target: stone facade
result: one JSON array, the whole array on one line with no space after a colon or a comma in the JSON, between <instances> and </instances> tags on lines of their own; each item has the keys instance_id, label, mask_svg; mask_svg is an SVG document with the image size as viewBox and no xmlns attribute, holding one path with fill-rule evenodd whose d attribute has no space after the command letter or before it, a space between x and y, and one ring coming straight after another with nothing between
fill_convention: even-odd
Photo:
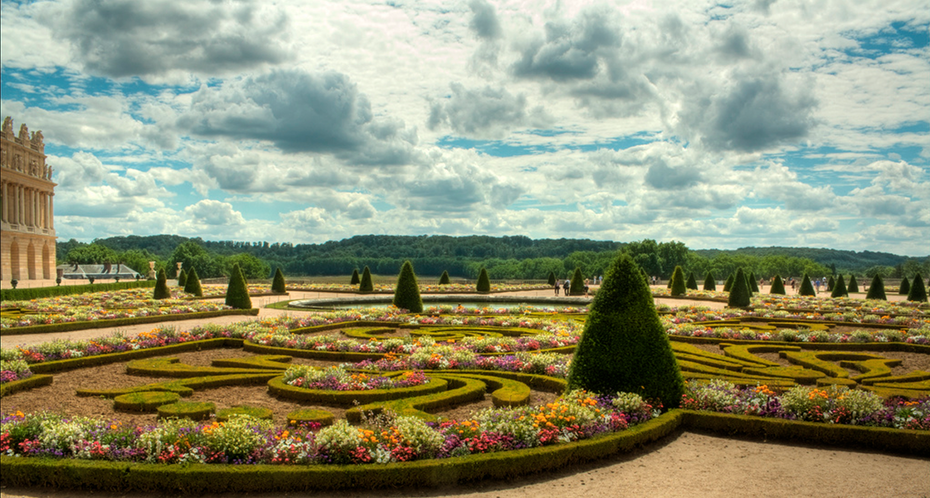
<instances>
[{"instance_id":1,"label":"stone facade","mask_svg":"<svg viewBox=\"0 0 930 498\"><path fill-rule=\"evenodd\" d=\"M5 117L0 134L0 206L2 210L0 221L0 279L6 283L11 280L46 280L56 278L56 238L53 219L53 200L55 183L51 181L52 169L46 165L43 139L41 131L30 134L25 124L21 125L18 135L14 134L12 118Z\"/></svg>"}]
</instances>

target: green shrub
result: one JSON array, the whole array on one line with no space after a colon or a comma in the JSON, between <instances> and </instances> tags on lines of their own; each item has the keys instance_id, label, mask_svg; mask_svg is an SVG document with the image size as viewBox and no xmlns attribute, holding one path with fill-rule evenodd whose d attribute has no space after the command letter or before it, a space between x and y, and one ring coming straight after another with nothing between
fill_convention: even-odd
<instances>
[{"instance_id":1,"label":"green shrub","mask_svg":"<svg viewBox=\"0 0 930 498\"><path fill-rule=\"evenodd\" d=\"M423 305L416 276L411 262L407 260L402 265L395 288L393 303L397 308L405 309L411 313L420 313L423 309Z\"/></svg>"},{"instance_id":2,"label":"green shrub","mask_svg":"<svg viewBox=\"0 0 930 498\"><path fill-rule=\"evenodd\" d=\"M773 279L770 291L770 294L775 294L786 295L786 291L784 285L784 283L779 275L775 275Z\"/></svg>"},{"instance_id":3,"label":"green shrub","mask_svg":"<svg viewBox=\"0 0 930 498\"><path fill-rule=\"evenodd\" d=\"M885 292L883 280L879 274L876 274L872 280L867 294L865 299L872 300L887 300Z\"/></svg>"},{"instance_id":4,"label":"green shrub","mask_svg":"<svg viewBox=\"0 0 930 498\"><path fill-rule=\"evenodd\" d=\"M682 268L680 266L676 266L669 282L671 291L670 296L682 296L686 294L686 284Z\"/></svg>"},{"instance_id":5,"label":"green shrub","mask_svg":"<svg viewBox=\"0 0 930 498\"><path fill-rule=\"evenodd\" d=\"M482 267L479 274L476 286L476 292L490 292L490 282L487 271L486 269Z\"/></svg>"},{"instance_id":6,"label":"green shrub","mask_svg":"<svg viewBox=\"0 0 930 498\"><path fill-rule=\"evenodd\" d=\"M754 272L750 272L748 278L750 286L751 293L756 294L760 292L758 285L756 276L755 276Z\"/></svg>"},{"instance_id":7,"label":"green shrub","mask_svg":"<svg viewBox=\"0 0 930 498\"><path fill-rule=\"evenodd\" d=\"M899 289L899 295L908 295L908 294L910 290L910 283L907 277L905 275L902 279Z\"/></svg>"},{"instance_id":8,"label":"green shrub","mask_svg":"<svg viewBox=\"0 0 930 498\"><path fill-rule=\"evenodd\" d=\"M188 275L184 288L184 292L191 294L198 297L203 297L203 292L202 287L197 273L196 268L192 267Z\"/></svg>"},{"instance_id":9,"label":"green shrub","mask_svg":"<svg viewBox=\"0 0 930 498\"><path fill-rule=\"evenodd\" d=\"M835 278L831 275L828 280L827 286L826 290L832 292L836 284L836 282Z\"/></svg>"},{"instance_id":10,"label":"green shrub","mask_svg":"<svg viewBox=\"0 0 930 498\"><path fill-rule=\"evenodd\" d=\"M252 304L249 296L247 284L245 279L237 263L233 265L226 294L225 304L237 309L252 309Z\"/></svg>"},{"instance_id":11,"label":"green shrub","mask_svg":"<svg viewBox=\"0 0 930 498\"><path fill-rule=\"evenodd\" d=\"M914 278L907 297L907 301L922 302L928 302L928 296L921 274L917 273Z\"/></svg>"},{"instance_id":12,"label":"green shrub","mask_svg":"<svg viewBox=\"0 0 930 498\"><path fill-rule=\"evenodd\" d=\"M730 274L725 282L723 291L726 292L730 292L732 288L734 281L734 275Z\"/></svg>"},{"instance_id":13,"label":"green shrub","mask_svg":"<svg viewBox=\"0 0 930 498\"><path fill-rule=\"evenodd\" d=\"M833 288L831 293L831 297L833 298L848 297L848 293L843 275L839 275L837 279L833 283Z\"/></svg>"},{"instance_id":14,"label":"green shrub","mask_svg":"<svg viewBox=\"0 0 930 498\"><path fill-rule=\"evenodd\" d=\"M858 284L854 275L851 275L847 287L847 292L850 293L856 293L860 292Z\"/></svg>"},{"instance_id":15,"label":"green shrub","mask_svg":"<svg viewBox=\"0 0 930 498\"><path fill-rule=\"evenodd\" d=\"M157 276L156 284L154 290L153 299L157 300L171 298L171 293L169 288L168 288L166 275L164 269L158 271Z\"/></svg>"},{"instance_id":16,"label":"green shrub","mask_svg":"<svg viewBox=\"0 0 930 498\"><path fill-rule=\"evenodd\" d=\"M800 288L798 294L802 296L816 296L816 292L814 288L808 275L805 273L803 276Z\"/></svg>"},{"instance_id":17,"label":"green shrub","mask_svg":"<svg viewBox=\"0 0 930 498\"><path fill-rule=\"evenodd\" d=\"M698 286L696 280L694 272L692 271L689 275L687 280L686 287L689 289L698 290Z\"/></svg>"},{"instance_id":18,"label":"green shrub","mask_svg":"<svg viewBox=\"0 0 930 498\"><path fill-rule=\"evenodd\" d=\"M444 270L439 280L439 285L447 285L451 283L448 271Z\"/></svg>"},{"instance_id":19,"label":"green shrub","mask_svg":"<svg viewBox=\"0 0 930 498\"><path fill-rule=\"evenodd\" d=\"M702 290L709 291L716 291L716 286L715 277L711 271L708 271L705 277L704 285Z\"/></svg>"},{"instance_id":20,"label":"green shrub","mask_svg":"<svg viewBox=\"0 0 930 498\"><path fill-rule=\"evenodd\" d=\"M177 393L164 391L155 392L151 391L145 392L135 392L121 395L114 397L114 409L122 411L132 411L151 412L156 411L159 406L178 402L181 396Z\"/></svg>"},{"instance_id":21,"label":"green shrub","mask_svg":"<svg viewBox=\"0 0 930 498\"><path fill-rule=\"evenodd\" d=\"M580 267L576 267L572 276L570 286L570 295L583 295L585 291L584 290L584 279Z\"/></svg>"},{"instance_id":22,"label":"green shrub","mask_svg":"<svg viewBox=\"0 0 930 498\"><path fill-rule=\"evenodd\" d=\"M182 268L177 278L177 283L179 287L184 288L186 284L187 280L188 277L186 272Z\"/></svg>"},{"instance_id":23,"label":"green shrub","mask_svg":"<svg viewBox=\"0 0 930 498\"><path fill-rule=\"evenodd\" d=\"M286 293L286 282L283 273L279 266L275 272L271 289L273 293L282 294Z\"/></svg>"},{"instance_id":24,"label":"green shrub","mask_svg":"<svg viewBox=\"0 0 930 498\"><path fill-rule=\"evenodd\" d=\"M36 287L12 289L0 289L0 301L26 301L34 299L81 294L89 292L99 292L138 288L154 288L156 284L156 279L150 280L128 281L89 285L85 284L79 285L73 285L42 287Z\"/></svg>"},{"instance_id":25,"label":"green shrub","mask_svg":"<svg viewBox=\"0 0 930 498\"><path fill-rule=\"evenodd\" d=\"M297 426L308 423L318 423L324 426L332 425L335 419L334 415L327 411L320 409L300 409L287 414L288 425Z\"/></svg>"},{"instance_id":26,"label":"green shrub","mask_svg":"<svg viewBox=\"0 0 930 498\"><path fill-rule=\"evenodd\" d=\"M748 280L740 267L737 271L728 299L728 307L735 308L744 308L749 306L751 302L751 293L749 288Z\"/></svg>"},{"instance_id":27,"label":"green shrub","mask_svg":"<svg viewBox=\"0 0 930 498\"><path fill-rule=\"evenodd\" d=\"M350 285L358 285L360 282L360 278L359 273L357 268L353 270L353 273L350 281Z\"/></svg>"},{"instance_id":28,"label":"green shrub","mask_svg":"<svg viewBox=\"0 0 930 498\"><path fill-rule=\"evenodd\" d=\"M363 273L359 285L359 291L364 293L373 292L374 288L370 271L368 266L364 266Z\"/></svg>"},{"instance_id":29,"label":"green shrub","mask_svg":"<svg viewBox=\"0 0 930 498\"><path fill-rule=\"evenodd\" d=\"M251 418L262 420L273 420L273 412L270 408L248 406L242 405L218 410L216 413L216 420L219 422L225 422L235 415L253 417Z\"/></svg>"},{"instance_id":30,"label":"green shrub","mask_svg":"<svg viewBox=\"0 0 930 498\"><path fill-rule=\"evenodd\" d=\"M162 405L157 408L159 418L187 418L193 420L201 420L209 418L211 414L215 411L215 404L211 402L201 402L179 401L174 403Z\"/></svg>"},{"instance_id":31,"label":"green shrub","mask_svg":"<svg viewBox=\"0 0 930 498\"><path fill-rule=\"evenodd\" d=\"M549 286L554 286L556 282L556 277L554 272L550 271L547 282Z\"/></svg>"},{"instance_id":32,"label":"green shrub","mask_svg":"<svg viewBox=\"0 0 930 498\"><path fill-rule=\"evenodd\" d=\"M605 393L629 392L638 394L647 399L658 399L667 407L678 407L684 388L682 377L665 331L659 319L649 287L631 256L622 252L609 267L602 285L591 304L584 331L576 349L569 373L566 392L576 389L585 389L592 392Z\"/></svg>"}]
</instances>

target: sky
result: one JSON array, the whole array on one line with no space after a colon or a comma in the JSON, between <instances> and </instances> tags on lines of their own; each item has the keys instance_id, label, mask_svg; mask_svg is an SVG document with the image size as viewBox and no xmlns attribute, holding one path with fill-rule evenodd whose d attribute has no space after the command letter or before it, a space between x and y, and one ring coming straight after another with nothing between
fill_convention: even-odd
<instances>
[{"instance_id":1,"label":"sky","mask_svg":"<svg viewBox=\"0 0 930 498\"><path fill-rule=\"evenodd\" d=\"M524 235L534 238L683 241L691 249L785 246L881 251L913 256L930 255L930 0L814 0L549 2L469 0L462 1L108 0L3 1L0 8L0 113L43 133L56 187L55 226L59 240L173 234L217 240L317 243L365 234L414 235Z\"/></svg>"}]
</instances>

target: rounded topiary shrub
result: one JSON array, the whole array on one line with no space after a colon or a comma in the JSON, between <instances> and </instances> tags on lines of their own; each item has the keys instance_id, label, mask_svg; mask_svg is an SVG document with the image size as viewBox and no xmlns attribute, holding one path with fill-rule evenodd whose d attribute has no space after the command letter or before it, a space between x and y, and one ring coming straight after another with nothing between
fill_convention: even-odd
<instances>
[{"instance_id":1,"label":"rounded topiary shrub","mask_svg":"<svg viewBox=\"0 0 930 498\"><path fill-rule=\"evenodd\" d=\"M311 423L318 423L324 426L332 425L335 419L334 415L327 411L319 409L302 409L291 412L287 414L288 425L295 426Z\"/></svg>"},{"instance_id":2,"label":"rounded topiary shrub","mask_svg":"<svg viewBox=\"0 0 930 498\"><path fill-rule=\"evenodd\" d=\"M568 376L567 390L582 389L597 393L612 394L619 392L629 392L660 401L668 408L678 407L684 388L682 377L664 328L658 316L649 287L631 256L622 252L610 265L600 289L592 301L583 333L578 343Z\"/></svg>"},{"instance_id":3,"label":"rounded topiary shrub","mask_svg":"<svg viewBox=\"0 0 930 498\"><path fill-rule=\"evenodd\" d=\"M275 272L271 289L272 292L278 294L286 294L286 282L283 273L279 266Z\"/></svg>"},{"instance_id":4,"label":"rounded topiary shrub","mask_svg":"<svg viewBox=\"0 0 930 498\"><path fill-rule=\"evenodd\" d=\"M179 273L177 279L177 285L183 289L185 287L187 280L187 274L183 268L182 268Z\"/></svg>"},{"instance_id":5,"label":"rounded topiary shrub","mask_svg":"<svg viewBox=\"0 0 930 498\"><path fill-rule=\"evenodd\" d=\"M237 309L251 309L252 305L248 290L247 283L238 264L234 264L231 270L228 286L226 294L225 304Z\"/></svg>"},{"instance_id":6,"label":"rounded topiary shrub","mask_svg":"<svg viewBox=\"0 0 930 498\"><path fill-rule=\"evenodd\" d=\"M816 292L812 283L808 275L805 273L803 276L800 288L798 294L802 296L816 296Z\"/></svg>"},{"instance_id":7,"label":"rounded topiary shrub","mask_svg":"<svg viewBox=\"0 0 930 498\"><path fill-rule=\"evenodd\" d=\"M685 279L682 268L680 266L676 266L671 277L670 284L670 296L682 296L686 294L687 290Z\"/></svg>"},{"instance_id":8,"label":"rounded topiary shrub","mask_svg":"<svg viewBox=\"0 0 930 498\"><path fill-rule=\"evenodd\" d=\"M833 288L831 292L831 297L833 298L848 297L847 289L843 275L839 275L837 279L833 283Z\"/></svg>"},{"instance_id":9,"label":"rounded topiary shrub","mask_svg":"<svg viewBox=\"0 0 930 498\"><path fill-rule=\"evenodd\" d=\"M368 292L373 292L374 289L371 274L368 266L364 266L363 273L359 285L359 292L367 293Z\"/></svg>"},{"instance_id":10,"label":"rounded topiary shrub","mask_svg":"<svg viewBox=\"0 0 930 498\"><path fill-rule=\"evenodd\" d=\"M735 278L733 274L730 274L724 284L723 292L730 292Z\"/></svg>"},{"instance_id":11,"label":"rounded topiary shrub","mask_svg":"<svg viewBox=\"0 0 930 498\"><path fill-rule=\"evenodd\" d=\"M751 301L751 293L748 285L748 280L742 270L742 268L739 268L733 282L728 299L728 307L739 308L749 307Z\"/></svg>"},{"instance_id":12,"label":"rounded topiary shrub","mask_svg":"<svg viewBox=\"0 0 930 498\"><path fill-rule=\"evenodd\" d=\"M479 273L478 279L476 285L476 292L490 292L490 280L486 269L482 267Z\"/></svg>"},{"instance_id":13,"label":"rounded topiary shrub","mask_svg":"<svg viewBox=\"0 0 930 498\"><path fill-rule=\"evenodd\" d=\"M917 273L914 278L907 297L907 301L920 302L928 302L928 297L926 288L921 275Z\"/></svg>"},{"instance_id":14,"label":"rounded topiary shrub","mask_svg":"<svg viewBox=\"0 0 930 498\"><path fill-rule=\"evenodd\" d=\"M779 275L776 274L773 279L772 284L770 290L770 294L775 294L786 295L786 291L784 285L784 283Z\"/></svg>"},{"instance_id":15,"label":"rounded topiary shrub","mask_svg":"<svg viewBox=\"0 0 930 498\"><path fill-rule=\"evenodd\" d=\"M163 418L187 418L193 420L203 420L209 418L215 410L215 404L211 402L200 402L178 401L180 402L162 405L157 408L158 417Z\"/></svg>"},{"instance_id":16,"label":"rounded topiary shrub","mask_svg":"<svg viewBox=\"0 0 930 498\"><path fill-rule=\"evenodd\" d=\"M171 297L171 293L169 288L167 284L167 279L164 269L158 271L157 275L156 284L154 289L153 298L157 300L166 299Z\"/></svg>"},{"instance_id":17,"label":"rounded topiary shrub","mask_svg":"<svg viewBox=\"0 0 930 498\"><path fill-rule=\"evenodd\" d=\"M576 267L570 282L570 295L582 295L585 293L584 284L584 279L580 268Z\"/></svg>"},{"instance_id":18,"label":"rounded topiary shrub","mask_svg":"<svg viewBox=\"0 0 930 498\"><path fill-rule=\"evenodd\" d=\"M708 291L716 291L716 284L715 277L711 271L707 271L704 282L703 290Z\"/></svg>"},{"instance_id":19,"label":"rounded topiary shrub","mask_svg":"<svg viewBox=\"0 0 930 498\"><path fill-rule=\"evenodd\" d=\"M226 422L231 416L238 415L248 416L256 419L273 420L273 412L270 408L246 406L244 405L221 409L216 412L216 420L219 422Z\"/></svg>"},{"instance_id":20,"label":"rounded topiary shrub","mask_svg":"<svg viewBox=\"0 0 930 498\"><path fill-rule=\"evenodd\" d=\"M184 288L184 292L191 294L198 297L203 297L203 292L199 277L196 271L196 268L192 267L189 273L188 273L186 282Z\"/></svg>"},{"instance_id":21,"label":"rounded topiary shrub","mask_svg":"<svg viewBox=\"0 0 930 498\"><path fill-rule=\"evenodd\" d=\"M856 293L860 292L858 284L856 279L854 275L851 275L847 287L847 292L850 293Z\"/></svg>"},{"instance_id":22,"label":"rounded topiary shrub","mask_svg":"<svg viewBox=\"0 0 930 498\"><path fill-rule=\"evenodd\" d=\"M451 283L448 271L444 270L439 280L439 285L448 285Z\"/></svg>"},{"instance_id":23,"label":"rounded topiary shrub","mask_svg":"<svg viewBox=\"0 0 930 498\"><path fill-rule=\"evenodd\" d=\"M548 276L547 282L549 286L554 286L556 283L556 276L554 272L550 271L550 272Z\"/></svg>"},{"instance_id":24,"label":"rounded topiary shrub","mask_svg":"<svg viewBox=\"0 0 930 498\"><path fill-rule=\"evenodd\" d=\"M121 395L114 398L114 409L122 411L129 411L150 412L154 411L160 406L177 402L181 398L179 394L173 392L163 391L147 391L145 392L135 392Z\"/></svg>"},{"instance_id":25,"label":"rounded topiary shrub","mask_svg":"<svg viewBox=\"0 0 930 498\"><path fill-rule=\"evenodd\" d=\"M908 295L910 290L910 283L907 277L905 275L902 279L899 289L899 295Z\"/></svg>"},{"instance_id":26,"label":"rounded topiary shrub","mask_svg":"<svg viewBox=\"0 0 930 498\"><path fill-rule=\"evenodd\" d=\"M876 274L872 280L867 294L865 299L872 300L887 300L883 280L879 274Z\"/></svg>"},{"instance_id":27,"label":"rounded topiary shrub","mask_svg":"<svg viewBox=\"0 0 930 498\"><path fill-rule=\"evenodd\" d=\"M357 268L353 270L353 273L350 280L350 285L358 285L360 282L360 278L359 273Z\"/></svg>"},{"instance_id":28,"label":"rounded topiary shrub","mask_svg":"<svg viewBox=\"0 0 930 498\"><path fill-rule=\"evenodd\" d=\"M393 300L393 304L398 308L404 309L411 313L420 313L423 309L423 305L416 276L411 262L407 260L402 265L395 288L395 292Z\"/></svg>"},{"instance_id":29,"label":"rounded topiary shrub","mask_svg":"<svg viewBox=\"0 0 930 498\"><path fill-rule=\"evenodd\" d=\"M688 278L687 277L686 288L689 289L698 290L698 286L696 280L694 272L690 272Z\"/></svg>"}]
</instances>

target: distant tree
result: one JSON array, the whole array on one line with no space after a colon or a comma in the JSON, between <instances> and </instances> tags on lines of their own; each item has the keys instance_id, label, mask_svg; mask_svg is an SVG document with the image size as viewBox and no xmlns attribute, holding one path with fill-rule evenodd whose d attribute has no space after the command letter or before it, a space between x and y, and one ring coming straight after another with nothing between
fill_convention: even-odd
<instances>
[{"instance_id":1,"label":"distant tree","mask_svg":"<svg viewBox=\"0 0 930 498\"><path fill-rule=\"evenodd\" d=\"M687 289L684 275L681 266L676 266L672 274L670 281L670 296L681 296L686 295Z\"/></svg>"},{"instance_id":2,"label":"distant tree","mask_svg":"<svg viewBox=\"0 0 930 498\"><path fill-rule=\"evenodd\" d=\"M860 292L858 284L854 275L851 275L847 287L847 292L850 293L856 293Z\"/></svg>"},{"instance_id":3,"label":"distant tree","mask_svg":"<svg viewBox=\"0 0 930 498\"><path fill-rule=\"evenodd\" d=\"M907 277L905 275L902 279L899 289L899 295L908 295L910 291L910 283Z\"/></svg>"},{"instance_id":4,"label":"distant tree","mask_svg":"<svg viewBox=\"0 0 930 498\"><path fill-rule=\"evenodd\" d=\"M371 274L368 266L364 266L363 272L361 280L359 286L359 291L365 293L374 291L373 284Z\"/></svg>"},{"instance_id":5,"label":"distant tree","mask_svg":"<svg viewBox=\"0 0 930 498\"><path fill-rule=\"evenodd\" d=\"M167 268L174 268L177 262L182 262L182 268L199 268L198 275L202 274L206 278L222 276L222 272L220 266L213 256L199 244L193 240L189 240L178 245L172 253L167 263Z\"/></svg>"},{"instance_id":6,"label":"distant tree","mask_svg":"<svg viewBox=\"0 0 930 498\"><path fill-rule=\"evenodd\" d=\"M394 296L393 303L397 308L404 309L411 313L420 313L423 309L423 305L416 276L412 264L409 260L404 262L399 273Z\"/></svg>"},{"instance_id":7,"label":"distant tree","mask_svg":"<svg viewBox=\"0 0 930 498\"><path fill-rule=\"evenodd\" d=\"M549 273L547 282L549 286L554 286L556 282L556 277L554 272L550 271Z\"/></svg>"},{"instance_id":8,"label":"distant tree","mask_svg":"<svg viewBox=\"0 0 930 498\"><path fill-rule=\"evenodd\" d=\"M103 264L107 262L114 262L118 261L118 255L114 250L104 245L96 243L75 247L68 252L66 258L67 262L73 264Z\"/></svg>"},{"instance_id":9,"label":"distant tree","mask_svg":"<svg viewBox=\"0 0 930 498\"><path fill-rule=\"evenodd\" d=\"M866 297L867 300L887 300L882 277L880 274L876 273L873 277Z\"/></svg>"},{"instance_id":10,"label":"distant tree","mask_svg":"<svg viewBox=\"0 0 930 498\"><path fill-rule=\"evenodd\" d=\"M284 294L287 292L286 287L286 282L283 273L279 266L275 272L271 289L273 293L280 294Z\"/></svg>"},{"instance_id":11,"label":"distant tree","mask_svg":"<svg viewBox=\"0 0 930 498\"><path fill-rule=\"evenodd\" d=\"M166 299L171 297L171 293L168 287L167 282L167 278L164 270L159 270L157 274L156 284L154 290L153 299L157 300Z\"/></svg>"},{"instance_id":12,"label":"distant tree","mask_svg":"<svg viewBox=\"0 0 930 498\"><path fill-rule=\"evenodd\" d=\"M350 285L358 285L360 282L360 278L359 273L357 268L353 270L353 273L350 281Z\"/></svg>"},{"instance_id":13,"label":"distant tree","mask_svg":"<svg viewBox=\"0 0 930 498\"><path fill-rule=\"evenodd\" d=\"M776 274L773 279L772 284L770 290L770 294L775 294L786 295L786 291L782 280L780 276Z\"/></svg>"},{"instance_id":14,"label":"distant tree","mask_svg":"<svg viewBox=\"0 0 930 498\"><path fill-rule=\"evenodd\" d=\"M751 292L748 286L748 280L740 267L737 271L735 278L728 297L728 307L735 308L743 308L748 307L751 303Z\"/></svg>"},{"instance_id":15,"label":"distant tree","mask_svg":"<svg viewBox=\"0 0 930 498\"><path fill-rule=\"evenodd\" d=\"M252 305L246 280L238 266L234 264L230 272L230 276L226 295L225 304L236 309L251 309Z\"/></svg>"},{"instance_id":16,"label":"distant tree","mask_svg":"<svg viewBox=\"0 0 930 498\"><path fill-rule=\"evenodd\" d=\"M447 285L451 283L448 271L444 270L439 280L439 285Z\"/></svg>"},{"instance_id":17,"label":"distant tree","mask_svg":"<svg viewBox=\"0 0 930 498\"><path fill-rule=\"evenodd\" d=\"M482 267L479 274L476 286L476 292L490 292L490 280L486 269Z\"/></svg>"},{"instance_id":18,"label":"distant tree","mask_svg":"<svg viewBox=\"0 0 930 498\"><path fill-rule=\"evenodd\" d=\"M689 289L698 290L698 286L696 280L694 272L692 272L694 271L690 272L687 280L686 287Z\"/></svg>"},{"instance_id":19,"label":"distant tree","mask_svg":"<svg viewBox=\"0 0 930 498\"><path fill-rule=\"evenodd\" d=\"M847 287L846 287L844 278L841 273L835 281L833 289L831 293L831 297L836 298L844 297L848 297Z\"/></svg>"},{"instance_id":20,"label":"distant tree","mask_svg":"<svg viewBox=\"0 0 930 498\"><path fill-rule=\"evenodd\" d=\"M798 294L801 296L816 296L816 292L810 279L806 272L803 276L800 288Z\"/></svg>"},{"instance_id":21,"label":"distant tree","mask_svg":"<svg viewBox=\"0 0 930 498\"><path fill-rule=\"evenodd\" d=\"M237 264L245 279L266 279L271 272L271 266L254 255L247 253L240 253L229 256L218 256L213 259L219 267L223 275L231 274L231 267Z\"/></svg>"},{"instance_id":22,"label":"distant tree","mask_svg":"<svg viewBox=\"0 0 930 498\"><path fill-rule=\"evenodd\" d=\"M714 273L709 270L706 274L704 282L703 290L708 291L716 291L716 285Z\"/></svg>"},{"instance_id":23,"label":"distant tree","mask_svg":"<svg viewBox=\"0 0 930 498\"><path fill-rule=\"evenodd\" d=\"M581 268L577 267L576 268L571 279L570 288L570 295L584 295L584 279L582 273Z\"/></svg>"},{"instance_id":24,"label":"distant tree","mask_svg":"<svg viewBox=\"0 0 930 498\"><path fill-rule=\"evenodd\" d=\"M177 285L183 289L186 286L187 278L188 277L186 272L182 268L179 273L177 280Z\"/></svg>"},{"instance_id":25,"label":"distant tree","mask_svg":"<svg viewBox=\"0 0 930 498\"><path fill-rule=\"evenodd\" d=\"M911 284L907 298L908 301L919 302L928 302L928 296L924 282L920 273L917 273L914 277L912 284Z\"/></svg>"},{"instance_id":26,"label":"distant tree","mask_svg":"<svg viewBox=\"0 0 930 498\"><path fill-rule=\"evenodd\" d=\"M192 267L188 275L184 288L184 292L191 294L197 297L203 297L203 292L199 277L197 273L196 268Z\"/></svg>"}]
</instances>

